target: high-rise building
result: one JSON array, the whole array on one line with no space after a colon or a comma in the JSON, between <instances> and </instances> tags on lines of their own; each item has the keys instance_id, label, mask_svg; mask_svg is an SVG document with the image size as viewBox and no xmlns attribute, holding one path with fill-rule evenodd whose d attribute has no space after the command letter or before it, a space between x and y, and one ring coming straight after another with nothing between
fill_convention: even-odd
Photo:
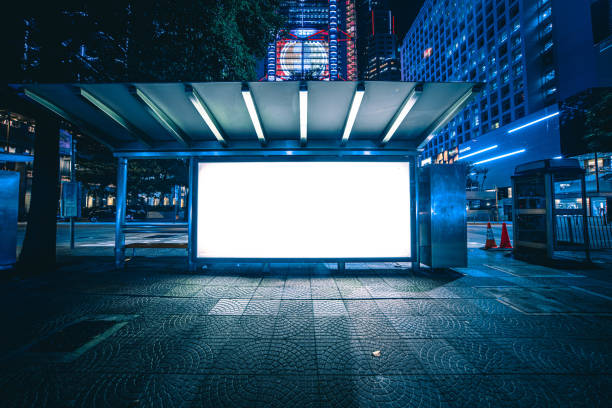
<instances>
[{"instance_id":1,"label":"high-rise building","mask_svg":"<svg viewBox=\"0 0 612 408\"><path fill-rule=\"evenodd\" d=\"M397 81L401 80L400 62L397 50L397 38L395 32L395 19L391 12L388 0L358 0L357 7L358 24L357 28L358 78L366 80L386 80Z\"/></svg>"},{"instance_id":2,"label":"high-rise building","mask_svg":"<svg viewBox=\"0 0 612 408\"><path fill-rule=\"evenodd\" d=\"M475 81L485 83L483 92L425 145L422 157L425 162L451 162L464 159L476 166L486 167L486 185L508 185L516 163L561 156L559 129L559 103L568 97L586 89L612 85L612 61L610 0L571 1L553 0L426 0L405 38L401 47L402 79L406 81Z\"/></svg>"},{"instance_id":3,"label":"high-rise building","mask_svg":"<svg viewBox=\"0 0 612 408\"><path fill-rule=\"evenodd\" d=\"M354 0L287 0L282 3L280 11L287 19L286 27L280 30L274 43L269 44L266 63L266 79L270 81L299 80L357 80L355 43L356 27L355 7Z\"/></svg>"}]
</instances>

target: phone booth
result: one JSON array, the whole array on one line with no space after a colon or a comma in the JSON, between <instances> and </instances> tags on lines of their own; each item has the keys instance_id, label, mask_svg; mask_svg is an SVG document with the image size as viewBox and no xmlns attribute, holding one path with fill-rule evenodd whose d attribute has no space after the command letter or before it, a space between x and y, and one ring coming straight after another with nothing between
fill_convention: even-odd
<instances>
[{"instance_id":1,"label":"phone booth","mask_svg":"<svg viewBox=\"0 0 612 408\"><path fill-rule=\"evenodd\" d=\"M549 159L527 163L517 166L512 180L514 209L513 220L514 255L519 258L531 259L544 256L552 260L556 251L585 251L586 259L590 259L589 246L588 223L584 222L587 216L585 182L585 173L576 159Z\"/></svg>"}]
</instances>

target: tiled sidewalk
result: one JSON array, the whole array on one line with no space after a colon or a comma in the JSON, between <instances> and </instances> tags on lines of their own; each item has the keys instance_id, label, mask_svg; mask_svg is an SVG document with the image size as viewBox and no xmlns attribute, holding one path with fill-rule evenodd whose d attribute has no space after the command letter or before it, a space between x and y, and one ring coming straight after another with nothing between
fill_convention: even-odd
<instances>
[{"instance_id":1,"label":"tiled sidewalk","mask_svg":"<svg viewBox=\"0 0 612 408\"><path fill-rule=\"evenodd\" d=\"M4 329L0 339L0 406L216 407L233 406L325 407L536 406L607 406L612 398L611 362L612 284L607 271L559 271L500 258L494 266L489 258L477 267L462 269L460 273L414 273L397 265L353 265L342 274L323 265L235 265L211 268L198 275L183 274L181 258L135 259L124 271L113 271L107 258L74 259L52 277L0 282L1 317Z\"/></svg>"}]
</instances>

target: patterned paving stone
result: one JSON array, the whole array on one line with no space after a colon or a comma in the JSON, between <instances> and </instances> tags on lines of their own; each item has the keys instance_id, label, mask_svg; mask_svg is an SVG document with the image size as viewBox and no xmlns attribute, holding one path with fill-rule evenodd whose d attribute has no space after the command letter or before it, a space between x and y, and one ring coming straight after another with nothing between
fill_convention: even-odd
<instances>
[{"instance_id":1,"label":"patterned paving stone","mask_svg":"<svg viewBox=\"0 0 612 408\"><path fill-rule=\"evenodd\" d=\"M240 318L239 316L211 315L207 316L203 315L182 314L180 315L168 315L161 323L162 327L161 332L166 335L182 338L200 339L209 338L227 338L235 330Z\"/></svg>"},{"instance_id":2,"label":"patterned paving stone","mask_svg":"<svg viewBox=\"0 0 612 408\"><path fill-rule=\"evenodd\" d=\"M309 300L298 300L293 299L289 300L282 300L279 311L279 315L299 316L308 317L313 316L314 312L313 306L313 302Z\"/></svg>"},{"instance_id":3,"label":"patterned paving stone","mask_svg":"<svg viewBox=\"0 0 612 408\"><path fill-rule=\"evenodd\" d=\"M270 264L264 271L259 264L212 265L199 276L180 272L173 261L131 261L127 271L114 271L110 257L106 268L85 266L48 278L16 279L0 283L0 319L8 328L0 338L0 406L159 406L182 407L205 406L455 406L459 407L550 406L607 406L610 399L612 362L609 340L612 328L608 303L573 288L577 287L612 296L609 273L602 270L571 271L581 277L530 277L531 267L507 258L508 267L520 269L521 277L467 268L463 277L437 271L412 274L391 264L355 264L342 273L320 265ZM14 351L79 319L98 315L130 315L126 325L69 363L58 361L57 356ZM493 298L490 288L509 288L508 293L523 296L521 305L534 306L527 315ZM529 303L547 294L573 304L557 306L553 313L533 313L542 307ZM498 258L496 254L478 252L483 257Z\"/></svg>"},{"instance_id":4,"label":"patterned paving stone","mask_svg":"<svg viewBox=\"0 0 612 408\"><path fill-rule=\"evenodd\" d=\"M283 290L282 297L283 300L292 299L311 299L310 286L306 287L307 286L288 286L286 285Z\"/></svg>"},{"instance_id":5,"label":"patterned paving stone","mask_svg":"<svg viewBox=\"0 0 612 408\"><path fill-rule=\"evenodd\" d=\"M290 316L285 315L283 316L278 316L275 323L274 338L277 339L293 339L291 338L309 339L314 340L315 335L314 326L314 317Z\"/></svg>"},{"instance_id":6,"label":"patterned paving stone","mask_svg":"<svg viewBox=\"0 0 612 408\"><path fill-rule=\"evenodd\" d=\"M480 337L480 333L471 327L471 320L465 320L464 318L456 316L417 316L389 316L391 323L400 336L404 338L451 338L474 337Z\"/></svg>"},{"instance_id":7,"label":"patterned paving stone","mask_svg":"<svg viewBox=\"0 0 612 408\"><path fill-rule=\"evenodd\" d=\"M283 376L251 375L220 375L208 376L203 379L198 402L193 406L206 407L298 407L313 408L319 406L318 402L319 398L317 384L309 378L298 376Z\"/></svg>"},{"instance_id":8,"label":"patterned paving stone","mask_svg":"<svg viewBox=\"0 0 612 408\"><path fill-rule=\"evenodd\" d=\"M371 354L373 350L362 345L359 339L348 338L346 339L335 339L331 340L323 339L317 339L316 345L318 370L319 374L344 374L361 375L374 374L374 371L370 363L372 358Z\"/></svg>"},{"instance_id":9,"label":"patterned paving stone","mask_svg":"<svg viewBox=\"0 0 612 408\"><path fill-rule=\"evenodd\" d=\"M191 407L201 404L201 389L206 377L202 375L155 374L153 374L145 389L144 395L137 406L178 408Z\"/></svg>"},{"instance_id":10,"label":"patterned paving stone","mask_svg":"<svg viewBox=\"0 0 612 408\"><path fill-rule=\"evenodd\" d=\"M594 376L554 375L541 375L537 378L544 386L548 390L554 395L556 407L604 407L609 405L612 400L612 378L608 375Z\"/></svg>"},{"instance_id":11,"label":"patterned paving stone","mask_svg":"<svg viewBox=\"0 0 612 408\"><path fill-rule=\"evenodd\" d=\"M391 322L384 317L356 317L352 314L349 320L351 333L355 337L370 339L399 339L399 335L392 325Z\"/></svg>"},{"instance_id":12,"label":"patterned paving stone","mask_svg":"<svg viewBox=\"0 0 612 408\"><path fill-rule=\"evenodd\" d=\"M368 316L372 316L381 315L382 313L375 300L371 299L365 300L352 300L348 299L344 301L344 303L347 310L350 315L361 316L365 317Z\"/></svg>"},{"instance_id":13,"label":"patterned paving stone","mask_svg":"<svg viewBox=\"0 0 612 408\"><path fill-rule=\"evenodd\" d=\"M230 339L223 347L213 363L213 371L220 374L227 374L231 375L240 374L265 374L269 372L269 366L266 365L266 357L270 349L271 340L267 339Z\"/></svg>"},{"instance_id":14,"label":"patterned paving stone","mask_svg":"<svg viewBox=\"0 0 612 408\"><path fill-rule=\"evenodd\" d=\"M612 373L612 362L610 358L612 350L609 344L595 341L582 340L528 339L518 339L513 341L513 350L516 356L531 367L532 372L547 373L571 373L594 374Z\"/></svg>"},{"instance_id":15,"label":"patterned paving stone","mask_svg":"<svg viewBox=\"0 0 612 408\"><path fill-rule=\"evenodd\" d=\"M554 407L559 406L556 398L549 388L535 376L501 375L442 375L433 377L440 388L444 404L451 407Z\"/></svg>"},{"instance_id":16,"label":"patterned paving stone","mask_svg":"<svg viewBox=\"0 0 612 408\"><path fill-rule=\"evenodd\" d=\"M426 373L434 375L443 374L473 374L478 371L463 354L454 347L452 343L443 339L430 339L426 340L410 340L406 342L406 346L413 352Z\"/></svg>"},{"instance_id":17,"label":"patterned paving stone","mask_svg":"<svg viewBox=\"0 0 612 408\"><path fill-rule=\"evenodd\" d=\"M262 285L257 288L253 294L252 299L282 299L283 293L283 287L273 286L264 286Z\"/></svg>"},{"instance_id":18,"label":"patterned paving stone","mask_svg":"<svg viewBox=\"0 0 612 408\"><path fill-rule=\"evenodd\" d=\"M132 358L137 364L139 372L153 373L196 374L207 372L212 370L214 358L220 353L225 341L218 339L185 339L170 337L160 337L142 347L138 348L138 352L132 354Z\"/></svg>"},{"instance_id":19,"label":"patterned paving stone","mask_svg":"<svg viewBox=\"0 0 612 408\"><path fill-rule=\"evenodd\" d=\"M314 317L315 335L317 339L344 339L352 337L351 323L347 316L328 316L324 317Z\"/></svg>"},{"instance_id":20,"label":"patterned paving stone","mask_svg":"<svg viewBox=\"0 0 612 408\"><path fill-rule=\"evenodd\" d=\"M342 316L348 314L345 306L342 300L313 300L313 304L314 314L315 317L332 316Z\"/></svg>"},{"instance_id":21,"label":"patterned paving stone","mask_svg":"<svg viewBox=\"0 0 612 408\"><path fill-rule=\"evenodd\" d=\"M251 299L244 311L244 315L269 315L273 316L277 314L279 310L281 302L279 299L271 300L255 299Z\"/></svg>"},{"instance_id":22,"label":"patterned paving stone","mask_svg":"<svg viewBox=\"0 0 612 408\"><path fill-rule=\"evenodd\" d=\"M392 315L416 315L420 313L415 308L411 307L407 300L401 299L376 299L375 301L378 307L383 314L391 316Z\"/></svg>"},{"instance_id":23,"label":"patterned paving stone","mask_svg":"<svg viewBox=\"0 0 612 408\"><path fill-rule=\"evenodd\" d=\"M428 377L406 376L378 375L352 376L348 375L340 376L320 375L320 382L323 406L336 407L433 407L440 406L440 397L433 382Z\"/></svg>"},{"instance_id":24,"label":"patterned paving stone","mask_svg":"<svg viewBox=\"0 0 612 408\"><path fill-rule=\"evenodd\" d=\"M315 286L311 287L311 293L312 299L340 299L341 296L340 292L335 285L331 287L323 286Z\"/></svg>"},{"instance_id":25,"label":"patterned paving stone","mask_svg":"<svg viewBox=\"0 0 612 408\"><path fill-rule=\"evenodd\" d=\"M445 341L458 353L479 373L517 374L534 372L532 368L513 351L513 339L479 339L471 338L469 339L449 339Z\"/></svg>"},{"instance_id":26,"label":"patterned paving stone","mask_svg":"<svg viewBox=\"0 0 612 408\"><path fill-rule=\"evenodd\" d=\"M340 288L340 295L345 299L367 299L372 297L370 292L364 287L345 286Z\"/></svg>"},{"instance_id":27,"label":"patterned paving stone","mask_svg":"<svg viewBox=\"0 0 612 408\"><path fill-rule=\"evenodd\" d=\"M236 299L220 299L210 311L209 314L212 315L235 315L239 316L242 315L249 302L248 300Z\"/></svg>"},{"instance_id":28,"label":"patterned paving stone","mask_svg":"<svg viewBox=\"0 0 612 408\"><path fill-rule=\"evenodd\" d=\"M230 333L230 337L235 339L244 338L269 339L273 337L277 317L268 315L266 316L244 315L239 320L237 324Z\"/></svg>"},{"instance_id":29,"label":"patterned paving stone","mask_svg":"<svg viewBox=\"0 0 612 408\"><path fill-rule=\"evenodd\" d=\"M153 315L151 316L178 314L208 314L213 307L217 304L218 299L194 297L196 298L186 298L182 299L170 298L150 298L146 306L141 309L140 312L145 315Z\"/></svg>"}]
</instances>

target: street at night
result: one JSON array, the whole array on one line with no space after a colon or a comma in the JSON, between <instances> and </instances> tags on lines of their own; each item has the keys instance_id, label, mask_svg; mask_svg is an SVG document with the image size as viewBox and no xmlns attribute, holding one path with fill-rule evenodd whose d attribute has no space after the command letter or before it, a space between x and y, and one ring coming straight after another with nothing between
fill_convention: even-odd
<instances>
[{"instance_id":1,"label":"street at night","mask_svg":"<svg viewBox=\"0 0 612 408\"><path fill-rule=\"evenodd\" d=\"M612 392L612 0L121 0L110 2L63 0L3 3L0 76L0 326L0 408L178 407L299 407L386 408L610 407Z\"/></svg>"}]
</instances>

